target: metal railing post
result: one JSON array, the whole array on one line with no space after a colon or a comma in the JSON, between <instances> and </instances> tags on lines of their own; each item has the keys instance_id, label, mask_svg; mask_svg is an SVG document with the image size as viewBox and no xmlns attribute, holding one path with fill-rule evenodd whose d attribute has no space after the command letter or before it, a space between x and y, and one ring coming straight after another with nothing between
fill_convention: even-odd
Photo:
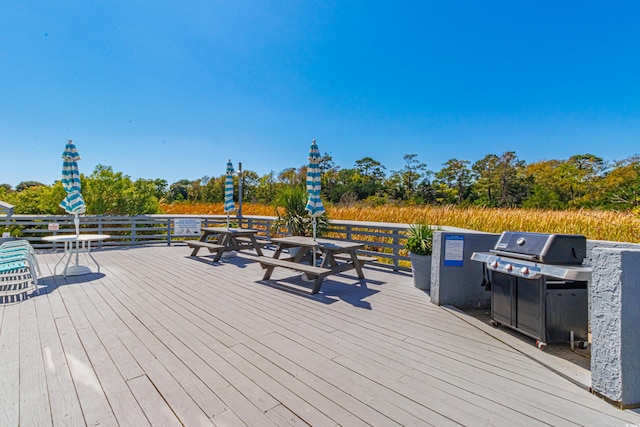
<instances>
[{"instance_id":1,"label":"metal railing post","mask_svg":"<svg viewBox=\"0 0 640 427\"><path fill-rule=\"evenodd\" d=\"M400 257L399 250L399 245L398 247L399 241L397 234L393 239L392 241L394 246L392 252L394 256L392 257L394 269L393 267L394 272L399 270L399 255Z\"/></svg>"}]
</instances>

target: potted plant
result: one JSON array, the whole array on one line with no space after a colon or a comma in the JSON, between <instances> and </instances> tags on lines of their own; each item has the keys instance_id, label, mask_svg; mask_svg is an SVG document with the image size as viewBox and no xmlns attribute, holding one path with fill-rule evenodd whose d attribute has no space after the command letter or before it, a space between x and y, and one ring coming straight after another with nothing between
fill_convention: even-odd
<instances>
[{"instance_id":1,"label":"potted plant","mask_svg":"<svg viewBox=\"0 0 640 427\"><path fill-rule=\"evenodd\" d=\"M429 225L421 224L412 224L409 228L407 235L408 237L404 247L408 250L411 261L414 284L417 288L424 290L430 290L431 274L431 265L433 245L433 230Z\"/></svg>"}]
</instances>

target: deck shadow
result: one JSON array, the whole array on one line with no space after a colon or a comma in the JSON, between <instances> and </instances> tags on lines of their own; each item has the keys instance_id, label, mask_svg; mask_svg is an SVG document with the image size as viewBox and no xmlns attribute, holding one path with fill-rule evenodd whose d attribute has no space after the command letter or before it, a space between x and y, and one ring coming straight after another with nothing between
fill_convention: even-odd
<instances>
[{"instance_id":1,"label":"deck shadow","mask_svg":"<svg viewBox=\"0 0 640 427\"><path fill-rule=\"evenodd\" d=\"M505 326L497 327L493 326L490 321L490 309L468 309L462 310L451 307L451 313L455 312L457 317L478 328L528 358L552 371L571 382L587 390L590 388L590 347L586 349L571 349L568 343L551 343L542 350L538 349L533 338Z\"/></svg>"},{"instance_id":2,"label":"deck shadow","mask_svg":"<svg viewBox=\"0 0 640 427\"><path fill-rule=\"evenodd\" d=\"M82 275L64 277L61 275L56 275L42 276L38 278L37 291L30 293L25 292L8 296L0 296L0 305L18 303L30 299L49 294L54 290L61 286L72 284L89 282L103 278L106 275L102 273L91 273Z\"/></svg>"},{"instance_id":3,"label":"deck shadow","mask_svg":"<svg viewBox=\"0 0 640 427\"><path fill-rule=\"evenodd\" d=\"M184 257L187 258L212 266L221 266L227 264L234 265L239 268L246 268L247 265L256 261L250 259L239 256L228 257L224 257L215 263L212 258L215 254L210 255L198 256L193 257L188 255Z\"/></svg>"},{"instance_id":4,"label":"deck shadow","mask_svg":"<svg viewBox=\"0 0 640 427\"><path fill-rule=\"evenodd\" d=\"M87 274L63 277L61 274L57 275L52 275L39 278L38 282L39 294L45 294L50 293L50 291L61 286L90 282L104 278L105 273L92 272Z\"/></svg>"},{"instance_id":5,"label":"deck shadow","mask_svg":"<svg viewBox=\"0 0 640 427\"><path fill-rule=\"evenodd\" d=\"M370 289L366 286L369 281L365 279L357 279L357 284L350 284L327 279L323 283L320 290L317 294L311 294L313 287L313 282L307 282L303 280L299 274L294 276L281 279L258 280L256 283L275 289L283 291L310 299L325 304L332 304L341 300L357 308L371 309L371 304L364 300L380 291Z\"/></svg>"}]
</instances>

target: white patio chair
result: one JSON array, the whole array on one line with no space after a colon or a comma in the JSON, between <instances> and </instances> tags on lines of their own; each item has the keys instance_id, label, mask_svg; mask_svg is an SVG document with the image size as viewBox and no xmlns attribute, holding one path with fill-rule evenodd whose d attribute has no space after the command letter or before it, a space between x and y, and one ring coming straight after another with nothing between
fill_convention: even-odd
<instances>
[{"instance_id":1,"label":"white patio chair","mask_svg":"<svg viewBox=\"0 0 640 427\"><path fill-rule=\"evenodd\" d=\"M23 294L29 294L37 291L37 278L32 265L25 256L22 260L6 261L0 261L0 299L4 301L8 297Z\"/></svg>"},{"instance_id":2,"label":"white patio chair","mask_svg":"<svg viewBox=\"0 0 640 427\"><path fill-rule=\"evenodd\" d=\"M13 240L15 241L10 241L0 244L0 260L5 259L14 255L17 253L27 253L38 274L41 275L41 271L36 256L35 251L28 241L24 240Z\"/></svg>"},{"instance_id":3,"label":"white patio chair","mask_svg":"<svg viewBox=\"0 0 640 427\"><path fill-rule=\"evenodd\" d=\"M29 243L25 241L18 241L16 242L6 242L0 245L0 301L6 301L12 297L16 296L25 295L38 291L37 283L40 272L39 266L33 249Z\"/></svg>"}]
</instances>

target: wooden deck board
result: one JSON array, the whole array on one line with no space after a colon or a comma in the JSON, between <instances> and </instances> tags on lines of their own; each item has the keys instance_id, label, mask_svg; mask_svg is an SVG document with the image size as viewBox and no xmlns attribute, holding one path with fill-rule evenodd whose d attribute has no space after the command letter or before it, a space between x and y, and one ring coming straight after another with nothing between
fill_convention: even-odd
<instances>
[{"instance_id":1,"label":"wooden deck board","mask_svg":"<svg viewBox=\"0 0 640 427\"><path fill-rule=\"evenodd\" d=\"M70 371L52 309L49 297L39 296L33 299L36 309L36 318L40 340L44 364L45 382L35 385L40 388L47 391L51 414L54 425L73 426L82 426L86 424Z\"/></svg>"},{"instance_id":2,"label":"wooden deck board","mask_svg":"<svg viewBox=\"0 0 640 427\"><path fill-rule=\"evenodd\" d=\"M42 352L42 347L36 319L35 299L29 299L19 304L20 310L20 344L20 408L30 408L30 410L20 410L20 425L50 425L52 422L50 405L46 389L39 386L46 383L45 367Z\"/></svg>"},{"instance_id":3,"label":"wooden deck board","mask_svg":"<svg viewBox=\"0 0 640 427\"><path fill-rule=\"evenodd\" d=\"M62 317L55 320L56 326L59 332L64 351L83 414L88 424L93 425L117 425L117 422L111 409L106 395L95 370L92 368L91 364L72 322L69 317Z\"/></svg>"},{"instance_id":4,"label":"wooden deck board","mask_svg":"<svg viewBox=\"0 0 640 427\"><path fill-rule=\"evenodd\" d=\"M1 377L0 390L0 425L5 425L10 426L19 424L20 410L20 379L19 372L20 356L19 347L14 344L20 341L20 324L19 307L16 305L7 305L3 313L2 329L0 329L0 361L2 361L3 372Z\"/></svg>"},{"instance_id":5,"label":"wooden deck board","mask_svg":"<svg viewBox=\"0 0 640 427\"><path fill-rule=\"evenodd\" d=\"M103 425L328 425L620 425L640 423L639 411L620 411L543 366L504 340L498 340L443 308L431 305L427 294L413 287L410 276L365 266L365 281L349 273L328 277L317 295L308 295L312 285L287 269L276 269L270 282L261 282L263 271L250 253L213 263L190 257L187 247L149 247L95 251L102 273L63 278L51 274L60 253L37 254L43 271L41 294L19 303L0 305L0 355L6 368L0 384L0 425L81 425L99 423ZM33 411L36 401L48 402Z\"/></svg>"},{"instance_id":6,"label":"wooden deck board","mask_svg":"<svg viewBox=\"0 0 640 427\"><path fill-rule=\"evenodd\" d=\"M131 293L130 296L148 316L139 319L153 331L154 335L162 342L183 362L191 369L198 371L202 380L220 400L221 406L220 410L215 410L213 415L218 416L232 407L236 407L236 414L249 425L270 425L263 412L279 404L254 383L243 377L241 373L231 365L227 363L203 343L194 337L192 331L197 328L186 328L180 325L180 316L168 316L156 307L162 306L152 293L143 291ZM141 283L151 279L144 278ZM228 381L223 374L227 375Z\"/></svg>"},{"instance_id":7,"label":"wooden deck board","mask_svg":"<svg viewBox=\"0 0 640 427\"><path fill-rule=\"evenodd\" d=\"M145 313L126 295L117 291L117 278L110 282L104 279L104 286L98 288L101 296L108 301L119 321L113 319L113 323L123 329L123 339L127 347L180 420L187 425L205 424L212 416L224 412L225 407L220 400L195 373L170 351L162 341L158 339L141 319Z\"/></svg>"},{"instance_id":8,"label":"wooden deck board","mask_svg":"<svg viewBox=\"0 0 640 427\"><path fill-rule=\"evenodd\" d=\"M178 427L182 426L179 420L166 403L153 384L146 375L144 375L126 380L131 391L138 401L150 424L154 426Z\"/></svg>"},{"instance_id":9,"label":"wooden deck board","mask_svg":"<svg viewBox=\"0 0 640 427\"><path fill-rule=\"evenodd\" d=\"M86 286L81 283L76 283L66 287L62 290L65 302L69 308L70 315L84 349L98 378L117 421L121 425L150 425L146 416L126 382L132 375L137 376L143 375L144 371L137 364L133 363L128 352L123 349L118 339L112 332L108 331L109 325L105 323L102 317L85 293Z\"/></svg>"},{"instance_id":10,"label":"wooden deck board","mask_svg":"<svg viewBox=\"0 0 640 427\"><path fill-rule=\"evenodd\" d=\"M225 400L229 402L232 407L244 417L249 425L266 425L267 421L262 414L280 404L263 390L256 386L255 382L246 377L239 369L243 371L251 370L252 367L232 351L220 345L214 340L209 337L199 328L186 329L178 324L192 325L192 323L179 322L182 314L174 304L175 315L164 325L171 328L179 337L181 341L189 343L189 347L195 349L201 357L206 359L221 375L233 382L234 387L229 384L215 384L221 382L211 378L206 382L215 390L220 390L227 394ZM154 292L141 292L140 296L151 300L146 308L146 312L153 312L157 303L167 302L165 295ZM318 425L326 422L326 417L312 406L309 406L302 412L312 425ZM187 354L181 358L190 360L189 366L202 365ZM262 412L253 414L253 418L248 418L254 405ZM235 386L243 394L230 395ZM165 336L163 342L173 341L171 337ZM187 348L183 345L175 345L176 349ZM203 372L207 369L201 366L199 371ZM216 350L219 354L211 351L212 349ZM154 278L148 278L144 281L148 281ZM152 286L151 282L144 284ZM288 401L287 407L292 407ZM315 413L315 417L310 416Z\"/></svg>"},{"instance_id":11,"label":"wooden deck board","mask_svg":"<svg viewBox=\"0 0 640 427\"><path fill-rule=\"evenodd\" d=\"M314 372L326 379L343 391L355 397L362 402L367 403L376 397L381 397L382 402L373 407L383 413L387 412L394 421L402 425L413 425L422 421L412 413L417 410L419 405L412 401L407 403L408 409L398 412L393 404L399 398L392 390L381 384L364 377L332 360L326 359L307 348L276 332L265 337L263 341L283 355L303 367L309 372ZM431 422L438 421L436 425L451 422L434 411L428 420L421 420Z\"/></svg>"}]
</instances>

